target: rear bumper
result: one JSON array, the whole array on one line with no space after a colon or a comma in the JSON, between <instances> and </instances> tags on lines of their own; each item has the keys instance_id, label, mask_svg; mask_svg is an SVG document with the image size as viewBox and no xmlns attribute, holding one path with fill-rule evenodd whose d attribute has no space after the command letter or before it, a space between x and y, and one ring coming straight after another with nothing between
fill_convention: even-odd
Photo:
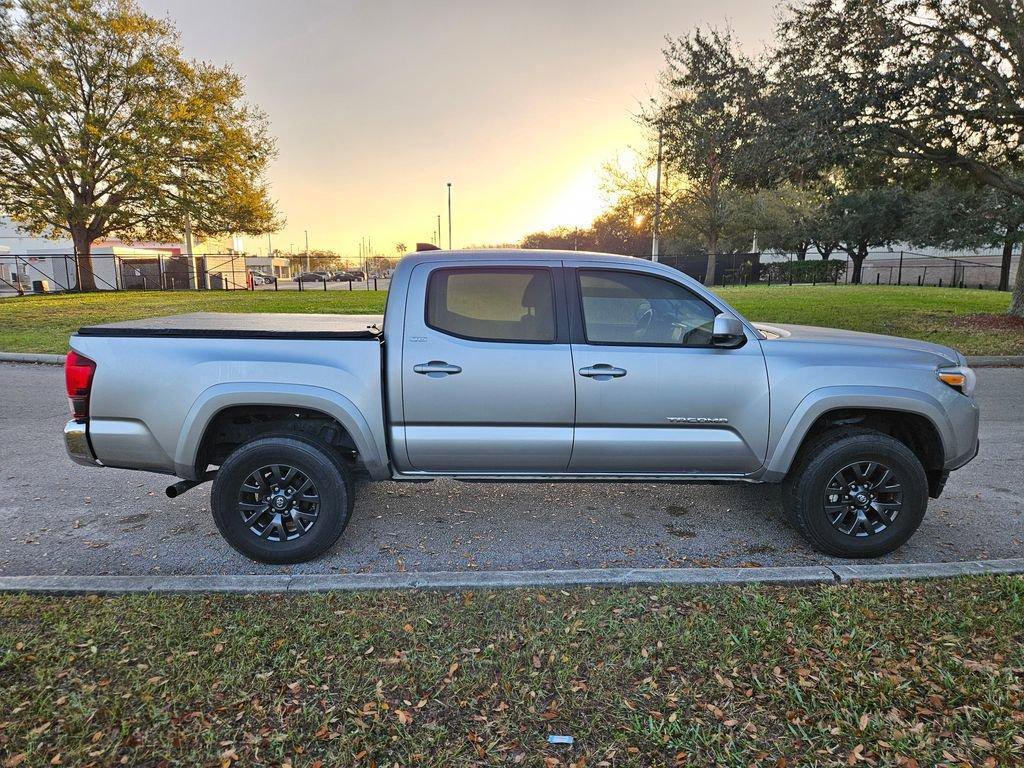
<instances>
[{"instance_id":1,"label":"rear bumper","mask_svg":"<svg viewBox=\"0 0 1024 768\"><path fill-rule=\"evenodd\" d=\"M66 450L70 458L77 463L88 466L102 466L93 453L88 438L88 427L87 422L72 420L65 425L63 432Z\"/></svg>"}]
</instances>

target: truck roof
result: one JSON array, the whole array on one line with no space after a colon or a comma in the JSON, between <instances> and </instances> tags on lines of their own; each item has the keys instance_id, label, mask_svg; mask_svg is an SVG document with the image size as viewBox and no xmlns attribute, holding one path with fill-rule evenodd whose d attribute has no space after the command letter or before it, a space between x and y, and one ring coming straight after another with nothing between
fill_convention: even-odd
<instances>
[{"instance_id":1,"label":"truck roof","mask_svg":"<svg viewBox=\"0 0 1024 768\"><path fill-rule=\"evenodd\" d=\"M455 259L476 260L513 260L517 261L532 260L547 260L556 259L570 261L574 260L587 261L602 260L619 263L626 263L647 260L637 257L585 251L534 249L468 249L466 250L433 250L410 253L402 258L401 262L418 263Z\"/></svg>"}]
</instances>

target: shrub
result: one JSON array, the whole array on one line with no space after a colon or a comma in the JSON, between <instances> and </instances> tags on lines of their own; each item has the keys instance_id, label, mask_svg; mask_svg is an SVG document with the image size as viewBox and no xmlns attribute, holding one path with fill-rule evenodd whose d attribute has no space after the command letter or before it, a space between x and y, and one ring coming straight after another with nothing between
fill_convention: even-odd
<instances>
[{"instance_id":1,"label":"shrub","mask_svg":"<svg viewBox=\"0 0 1024 768\"><path fill-rule=\"evenodd\" d=\"M782 282L805 283L816 283L835 282L842 274L846 265L845 260L806 260L802 261L792 261L761 263L760 280L764 282L778 283Z\"/></svg>"}]
</instances>

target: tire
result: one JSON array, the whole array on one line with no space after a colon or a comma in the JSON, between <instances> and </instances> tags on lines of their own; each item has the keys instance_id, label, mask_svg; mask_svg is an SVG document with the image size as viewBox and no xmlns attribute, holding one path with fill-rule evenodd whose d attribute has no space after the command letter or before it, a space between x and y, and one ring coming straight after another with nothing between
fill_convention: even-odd
<instances>
[{"instance_id":1,"label":"tire","mask_svg":"<svg viewBox=\"0 0 1024 768\"><path fill-rule=\"evenodd\" d=\"M925 470L916 455L903 443L885 434L864 428L851 428L826 432L803 448L783 484L783 501L788 520L816 550L826 554L847 558L871 558L888 554L903 545L919 527L927 508L928 486Z\"/></svg>"},{"instance_id":2,"label":"tire","mask_svg":"<svg viewBox=\"0 0 1024 768\"><path fill-rule=\"evenodd\" d=\"M214 478L211 493L211 510L220 533L233 548L250 559L265 563L292 564L307 561L321 555L334 545L348 524L353 506L352 484L349 469L331 447L314 438L303 435L263 437L242 445L227 457ZM308 501L315 494L317 501Z\"/></svg>"}]
</instances>

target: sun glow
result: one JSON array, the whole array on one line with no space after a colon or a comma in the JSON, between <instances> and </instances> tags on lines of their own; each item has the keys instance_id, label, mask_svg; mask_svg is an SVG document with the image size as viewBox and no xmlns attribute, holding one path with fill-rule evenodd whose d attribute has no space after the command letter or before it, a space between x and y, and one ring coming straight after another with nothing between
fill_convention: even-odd
<instances>
[{"instance_id":1,"label":"sun glow","mask_svg":"<svg viewBox=\"0 0 1024 768\"><path fill-rule=\"evenodd\" d=\"M560 188L553 192L546 204L543 218L545 227L567 226L588 227L603 209L606 203L601 191L600 175L598 170L592 167L588 167L579 171Z\"/></svg>"}]
</instances>

